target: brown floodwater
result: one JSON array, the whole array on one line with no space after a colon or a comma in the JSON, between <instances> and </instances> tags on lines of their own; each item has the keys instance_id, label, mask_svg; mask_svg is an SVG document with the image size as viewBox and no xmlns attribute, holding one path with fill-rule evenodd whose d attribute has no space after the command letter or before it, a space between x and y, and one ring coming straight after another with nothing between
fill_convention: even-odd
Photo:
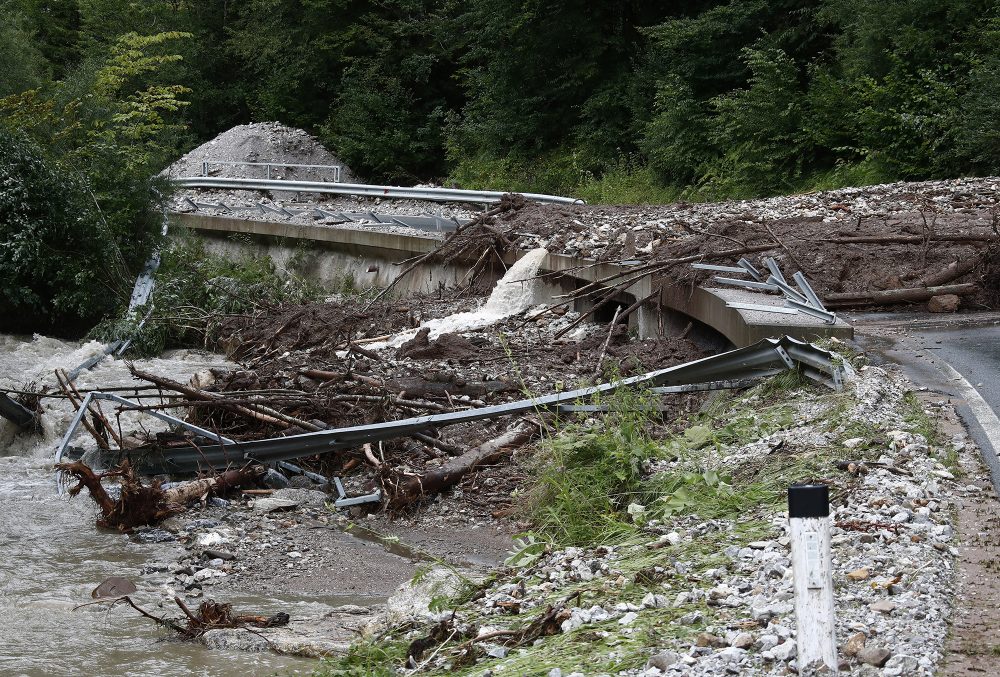
<instances>
[{"instance_id":1,"label":"brown floodwater","mask_svg":"<svg viewBox=\"0 0 1000 677\"><path fill-rule=\"evenodd\" d=\"M125 576L137 584L136 601L157 614L177 615L168 590L144 581L140 570L149 563L174 561L181 547L175 544L143 544L123 535L96 529L94 506L87 498L59 496L51 469L54 452L72 414L67 402L51 399L45 401L41 435L16 434L8 422L0 420L0 669L0 675L90 675L231 676L311 673L317 662L267 653L252 654L209 649L198 643L182 642L129 608L92 605L91 591L107 576ZM99 350L98 343L76 344L43 337L15 337L0 335L0 387L17 388L29 383L54 385L53 368L72 368ZM181 380L206 367L224 363L222 356L194 351L182 351L139 363L143 368ZM268 614L279 610L306 615L322 615L325 601L247 596L225 599L239 607ZM121 361L108 361L79 378L78 388L135 384ZM88 440L85 433L76 440L83 447Z\"/></svg>"}]
</instances>

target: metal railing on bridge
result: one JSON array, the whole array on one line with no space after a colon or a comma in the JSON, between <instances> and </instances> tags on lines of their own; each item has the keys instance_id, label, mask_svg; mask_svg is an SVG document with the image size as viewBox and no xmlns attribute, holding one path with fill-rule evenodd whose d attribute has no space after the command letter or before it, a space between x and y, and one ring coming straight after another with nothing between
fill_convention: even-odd
<instances>
[{"instance_id":1,"label":"metal railing on bridge","mask_svg":"<svg viewBox=\"0 0 1000 677\"><path fill-rule=\"evenodd\" d=\"M447 188L411 187L307 181L252 179L238 179L202 176L173 178L173 182L180 187L231 190L262 190L286 192L339 194L392 199L404 199L485 204L497 203L508 193L497 191L479 191ZM546 204L586 204L583 200L575 198L531 193L518 193L529 201Z\"/></svg>"}]
</instances>

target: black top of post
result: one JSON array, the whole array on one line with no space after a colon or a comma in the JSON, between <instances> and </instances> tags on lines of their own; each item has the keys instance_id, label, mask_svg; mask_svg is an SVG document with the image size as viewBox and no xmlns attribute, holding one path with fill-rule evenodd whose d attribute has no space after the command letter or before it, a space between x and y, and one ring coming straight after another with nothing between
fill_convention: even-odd
<instances>
[{"instance_id":1,"label":"black top of post","mask_svg":"<svg viewBox=\"0 0 1000 677\"><path fill-rule=\"evenodd\" d=\"M825 517L830 515L829 496L829 487L824 484L798 484L788 487L788 498L789 518L802 518Z\"/></svg>"}]
</instances>

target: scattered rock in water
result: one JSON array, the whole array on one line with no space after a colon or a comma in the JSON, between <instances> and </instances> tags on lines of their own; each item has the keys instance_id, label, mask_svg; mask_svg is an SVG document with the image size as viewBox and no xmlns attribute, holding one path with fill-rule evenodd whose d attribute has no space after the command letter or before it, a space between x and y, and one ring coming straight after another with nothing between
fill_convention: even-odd
<instances>
[{"instance_id":1,"label":"scattered rock in water","mask_svg":"<svg viewBox=\"0 0 1000 677\"><path fill-rule=\"evenodd\" d=\"M128 595L137 591L136 585L130 580L125 577L110 577L101 582L92 592L92 597L96 599L103 598L120 597L124 595Z\"/></svg>"},{"instance_id":2,"label":"scattered rock in water","mask_svg":"<svg viewBox=\"0 0 1000 677\"><path fill-rule=\"evenodd\" d=\"M148 529L136 530L131 536L140 543L164 543L178 540L175 535L161 528L149 528Z\"/></svg>"},{"instance_id":3,"label":"scattered rock in water","mask_svg":"<svg viewBox=\"0 0 1000 677\"><path fill-rule=\"evenodd\" d=\"M210 648L230 651L259 652L266 652L271 650L271 644L261 635L241 629L217 629L208 631L201 635L201 641Z\"/></svg>"}]
</instances>

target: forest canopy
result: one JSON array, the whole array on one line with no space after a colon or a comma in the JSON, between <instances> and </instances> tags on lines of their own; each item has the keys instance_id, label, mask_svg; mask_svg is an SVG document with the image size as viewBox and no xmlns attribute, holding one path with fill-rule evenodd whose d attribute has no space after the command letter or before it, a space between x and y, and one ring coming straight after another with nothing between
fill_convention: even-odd
<instances>
[{"instance_id":1,"label":"forest canopy","mask_svg":"<svg viewBox=\"0 0 1000 677\"><path fill-rule=\"evenodd\" d=\"M0 97L56 81L69 82L114 50L122 36L135 32L185 34L191 37L171 47L178 58L158 71L164 80L186 88L190 104L181 117L190 130L189 143L207 139L236 124L271 119L310 130L371 181L451 180L464 184L569 192L609 176L705 197L758 195L840 184L1000 172L1000 141L997 130L1000 18L996 2L986 0L862 2L855 0L747 0L659 3L628 0L594 3L577 0L386 0L376 3L347 0L268 0L179 2L175 0L0 0L7 21L2 30Z\"/></svg>"},{"instance_id":2,"label":"forest canopy","mask_svg":"<svg viewBox=\"0 0 1000 677\"><path fill-rule=\"evenodd\" d=\"M995 0L899 0L877 3L854 0L692 0L677 2L550 0L248 0L234 4L227 0L0 0L0 119L9 162L48 163L36 176L43 185L67 185L79 224L98 224L105 247L95 282L119 297L157 238L156 193L151 177L184 151L239 123L273 120L309 130L368 181L407 182L444 181L465 187L564 193L604 202L746 197L896 180L1000 173L1000 14ZM65 302L86 316L95 314L95 303ZM31 285L17 297L30 304Z\"/></svg>"}]
</instances>

